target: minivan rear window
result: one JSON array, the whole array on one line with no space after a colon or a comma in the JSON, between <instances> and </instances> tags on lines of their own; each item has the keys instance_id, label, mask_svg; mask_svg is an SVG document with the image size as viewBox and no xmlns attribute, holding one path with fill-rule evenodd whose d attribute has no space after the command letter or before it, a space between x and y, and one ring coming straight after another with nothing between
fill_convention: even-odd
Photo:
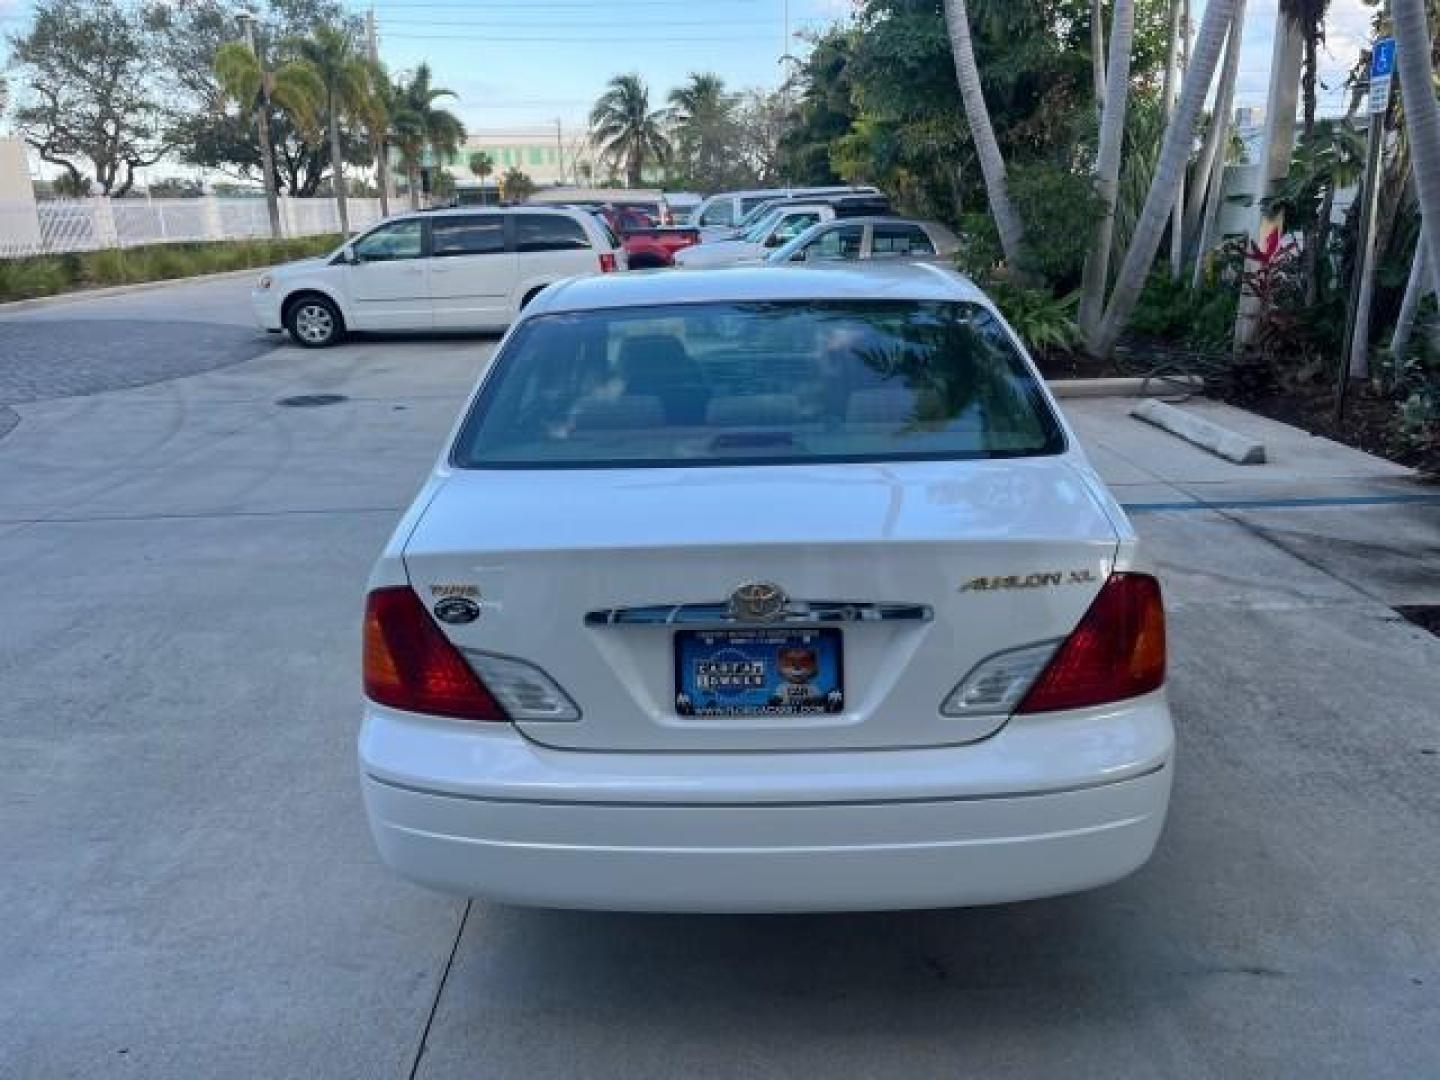
<instances>
[{"instance_id":1,"label":"minivan rear window","mask_svg":"<svg viewBox=\"0 0 1440 1080\"><path fill-rule=\"evenodd\" d=\"M577 220L559 215L521 214L513 215L515 243L515 251L522 252L586 249L590 244L583 228Z\"/></svg>"},{"instance_id":2,"label":"minivan rear window","mask_svg":"<svg viewBox=\"0 0 1440 1080\"><path fill-rule=\"evenodd\" d=\"M1060 425L1031 370L997 319L979 304L957 302L867 301L699 303L542 315L520 325L495 362L458 435L450 457L456 467L482 469L616 468L1002 458L1062 453L1066 444Z\"/></svg>"}]
</instances>

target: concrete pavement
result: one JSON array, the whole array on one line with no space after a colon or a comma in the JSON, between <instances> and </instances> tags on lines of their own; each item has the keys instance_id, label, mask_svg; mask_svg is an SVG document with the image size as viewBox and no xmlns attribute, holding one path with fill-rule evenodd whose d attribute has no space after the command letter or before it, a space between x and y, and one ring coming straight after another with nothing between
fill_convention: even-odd
<instances>
[{"instance_id":1,"label":"concrete pavement","mask_svg":"<svg viewBox=\"0 0 1440 1080\"><path fill-rule=\"evenodd\" d=\"M368 565L433 459L489 344L457 341L360 343L317 355L287 347L190 377L92 396L17 403L21 421L0 446L0 926L0 1075L192 1077L955 1077L959 1076L1410 1077L1440 1074L1440 927L1432 913L1440 887L1440 640L1397 618L1389 607L1440 591L1440 504L1388 464L1281 430L1268 432L1273 464L1239 470L1112 411L1128 403L1068 402L1065 408L1162 565L1169 603L1181 756L1170 824L1154 861L1132 879L1087 895L985 910L829 917L703 918L534 912L446 900L389 878L370 852L354 774L358 610ZM186 309L230 318L244 288L220 282L189 296ZM303 393L341 395L331 406L292 409L277 402Z\"/></svg>"}]
</instances>

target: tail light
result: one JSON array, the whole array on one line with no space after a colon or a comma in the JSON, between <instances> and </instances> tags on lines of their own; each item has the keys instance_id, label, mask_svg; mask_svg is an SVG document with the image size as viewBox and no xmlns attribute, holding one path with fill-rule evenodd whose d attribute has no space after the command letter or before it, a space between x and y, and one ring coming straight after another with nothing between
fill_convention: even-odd
<instances>
[{"instance_id":1,"label":"tail light","mask_svg":"<svg viewBox=\"0 0 1440 1080\"><path fill-rule=\"evenodd\" d=\"M603 252L599 254L599 265L602 273L606 273L615 272L618 267L617 256L612 252Z\"/></svg>"},{"instance_id":2,"label":"tail light","mask_svg":"<svg viewBox=\"0 0 1440 1080\"><path fill-rule=\"evenodd\" d=\"M1166 662L1165 622L1159 582L1149 575L1130 573L1112 573L1072 634L1060 645L1016 709L1021 714L1080 708L1126 699L1158 689L1164 682Z\"/></svg>"},{"instance_id":3,"label":"tail light","mask_svg":"<svg viewBox=\"0 0 1440 1080\"><path fill-rule=\"evenodd\" d=\"M455 647L440 630L413 591L408 586L376 589L367 596L363 640L364 693L376 703L418 713L483 721L506 721L509 717Z\"/></svg>"}]
</instances>

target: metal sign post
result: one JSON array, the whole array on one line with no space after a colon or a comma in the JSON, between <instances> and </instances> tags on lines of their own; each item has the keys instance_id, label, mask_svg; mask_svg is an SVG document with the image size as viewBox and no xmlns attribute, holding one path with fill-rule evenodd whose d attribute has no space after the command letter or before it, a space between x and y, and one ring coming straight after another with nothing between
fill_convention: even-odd
<instances>
[{"instance_id":1,"label":"metal sign post","mask_svg":"<svg viewBox=\"0 0 1440 1080\"><path fill-rule=\"evenodd\" d=\"M1358 271L1347 314L1346 332L1337 374L1335 418L1337 424L1343 420L1349 379L1368 377L1371 301L1373 296L1376 258L1374 230L1384 152L1385 118L1388 110L1395 64L1395 42L1393 38L1382 38L1375 42L1371 57L1369 99L1369 126L1362 195L1361 219L1357 248Z\"/></svg>"}]
</instances>

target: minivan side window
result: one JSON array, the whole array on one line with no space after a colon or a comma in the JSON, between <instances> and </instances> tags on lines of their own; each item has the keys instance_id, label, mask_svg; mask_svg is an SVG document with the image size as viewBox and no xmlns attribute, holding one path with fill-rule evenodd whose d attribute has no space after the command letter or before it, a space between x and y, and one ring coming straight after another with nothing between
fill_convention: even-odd
<instances>
[{"instance_id":1,"label":"minivan side window","mask_svg":"<svg viewBox=\"0 0 1440 1080\"><path fill-rule=\"evenodd\" d=\"M388 261L419 258L423 252L423 223L419 220L411 219L385 224L373 230L354 243L353 250L360 260L365 262Z\"/></svg>"},{"instance_id":2,"label":"minivan side window","mask_svg":"<svg viewBox=\"0 0 1440 1080\"><path fill-rule=\"evenodd\" d=\"M500 215L478 215L471 217L438 217L432 220L432 258L500 253L505 251L504 218Z\"/></svg>"},{"instance_id":3,"label":"minivan side window","mask_svg":"<svg viewBox=\"0 0 1440 1080\"><path fill-rule=\"evenodd\" d=\"M517 214L512 216L515 248L519 252L530 252L587 249L591 246L584 230L578 222L570 218L557 215Z\"/></svg>"}]
</instances>

